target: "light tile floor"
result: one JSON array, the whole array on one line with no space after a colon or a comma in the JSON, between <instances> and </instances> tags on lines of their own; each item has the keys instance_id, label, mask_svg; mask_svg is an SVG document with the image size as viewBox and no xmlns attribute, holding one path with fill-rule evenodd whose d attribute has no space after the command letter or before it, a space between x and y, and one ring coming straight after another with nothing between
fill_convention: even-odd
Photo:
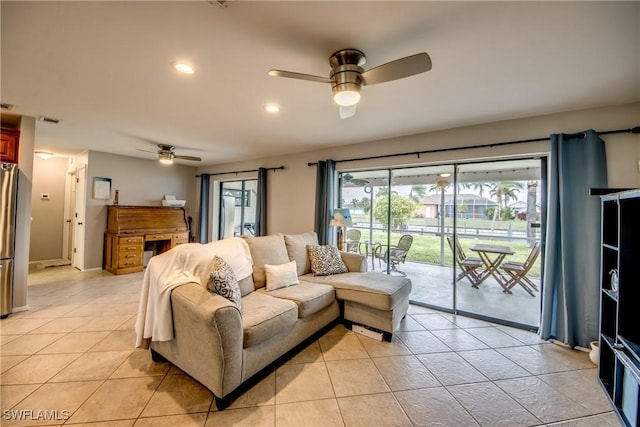
<instances>
[{"instance_id":1,"label":"light tile floor","mask_svg":"<svg viewBox=\"0 0 640 427\"><path fill-rule=\"evenodd\" d=\"M577 426L618 426L618 421L596 380L596 369L585 354L540 341L535 334L413 306L392 343L380 343L337 326L265 376L224 411L216 411L211 392L168 363L152 363L147 351L134 349L134 323L142 274L116 276L103 272L81 273L69 267L57 267L31 271L29 291L30 311L18 313L0 321L2 426L34 425L149 426L405 426L417 425L484 426L525 426L548 425ZM11 414L25 416L31 420L12 419Z\"/></svg>"}]
</instances>

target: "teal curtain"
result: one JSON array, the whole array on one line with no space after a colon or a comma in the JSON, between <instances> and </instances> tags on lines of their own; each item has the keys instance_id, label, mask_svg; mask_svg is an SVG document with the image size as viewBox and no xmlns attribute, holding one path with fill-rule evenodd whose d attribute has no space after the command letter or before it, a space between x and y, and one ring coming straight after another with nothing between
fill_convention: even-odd
<instances>
[{"instance_id":1,"label":"teal curtain","mask_svg":"<svg viewBox=\"0 0 640 427\"><path fill-rule=\"evenodd\" d=\"M547 231L543 281L542 314L539 334L544 339L552 338L567 344L571 347L580 346L588 348L589 342L598 338L600 265L600 198L588 195L590 188L607 188L607 178L605 144L593 129L577 135L551 134L551 152L549 162Z\"/></svg>"},{"instance_id":2,"label":"teal curtain","mask_svg":"<svg viewBox=\"0 0 640 427\"><path fill-rule=\"evenodd\" d=\"M255 232L255 236L263 236L267 234L266 228L267 224L267 169L262 167L258 169L257 190L257 200L256 211Z\"/></svg>"},{"instance_id":3,"label":"teal curtain","mask_svg":"<svg viewBox=\"0 0 640 427\"><path fill-rule=\"evenodd\" d=\"M332 212L335 205L335 192L336 176L335 161L330 160L319 161L317 167L316 190L315 219L315 224L314 229L318 236L318 240L321 245L332 243L333 239L329 232L329 224Z\"/></svg>"},{"instance_id":4,"label":"teal curtain","mask_svg":"<svg viewBox=\"0 0 640 427\"><path fill-rule=\"evenodd\" d=\"M201 180L200 187L200 195L199 218L199 237L200 243L208 243L210 234L209 231L209 216L210 194L210 176L206 174L199 175Z\"/></svg>"}]
</instances>

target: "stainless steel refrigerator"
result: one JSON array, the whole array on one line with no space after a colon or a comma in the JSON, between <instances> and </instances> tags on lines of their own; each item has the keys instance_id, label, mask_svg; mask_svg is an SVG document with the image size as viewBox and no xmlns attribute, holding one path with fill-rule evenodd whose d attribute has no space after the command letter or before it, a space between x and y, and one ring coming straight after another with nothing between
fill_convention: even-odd
<instances>
[{"instance_id":1,"label":"stainless steel refrigerator","mask_svg":"<svg viewBox=\"0 0 640 427\"><path fill-rule=\"evenodd\" d=\"M0 195L0 275L0 317L5 318L12 312L13 306L12 298L13 296L13 277L15 242L15 229L18 179L18 169L16 164L6 163L1 163L0 172L0 184L1 188Z\"/></svg>"}]
</instances>

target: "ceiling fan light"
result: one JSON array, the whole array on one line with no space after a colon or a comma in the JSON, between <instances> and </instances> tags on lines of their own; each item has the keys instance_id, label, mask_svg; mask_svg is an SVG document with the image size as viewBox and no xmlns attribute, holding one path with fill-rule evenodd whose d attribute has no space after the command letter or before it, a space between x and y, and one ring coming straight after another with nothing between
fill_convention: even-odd
<instances>
[{"instance_id":1,"label":"ceiling fan light","mask_svg":"<svg viewBox=\"0 0 640 427\"><path fill-rule=\"evenodd\" d=\"M54 155L54 153L48 152L36 151L35 153L40 159L47 160L53 157Z\"/></svg>"},{"instance_id":2,"label":"ceiling fan light","mask_svg":"<svg viewBox=\"0 0 640 427\"><path fill-rule=\"evenodd\" d=\"M359 102L360 98L360 94L359 90L351 89L346 89L344 90L337 90L334 94L334 100L338 105L343 106L351 106L355 105Z\"/></svg>"},{"instance_id":3,"label":"ceiling fan light","mask_svg":"<svg viewBox=\"0 0 640 427\"><path fill-rule=\"evenodd\" d=\"M173 164L173 157L170 152L160 152L159 155L159 162L163 164Z\"/></svg>"},{"instance_id":4,"label":"ceiling fan light","mask_svg":"<svg viewBox=\"0 0 640 427\"><path fill-rule=\"evenodd\" d=\"M334 94L334 100L338 105L343 106L351 106L355 105L359 102L360 98L360 93L356 91L352 90L343 90L345 91L340 91Z\"/></svg>"}]
</instances>

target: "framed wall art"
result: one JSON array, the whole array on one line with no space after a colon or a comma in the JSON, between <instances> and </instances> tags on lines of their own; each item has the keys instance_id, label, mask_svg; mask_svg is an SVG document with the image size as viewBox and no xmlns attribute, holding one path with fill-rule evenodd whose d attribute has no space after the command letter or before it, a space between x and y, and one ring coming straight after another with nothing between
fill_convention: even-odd
<instances>
[{"instance_id":1,"label":"framed wall art","mask_svg":"<svg viewBox=\"0 0 640 427\"><path fill-rule=\"evenodd\" d=\"M93 184L93 199L97 199L106 200L110 199L111 195L111 179L102 177L94 177Z\"/></svg>"}]
</instances>

